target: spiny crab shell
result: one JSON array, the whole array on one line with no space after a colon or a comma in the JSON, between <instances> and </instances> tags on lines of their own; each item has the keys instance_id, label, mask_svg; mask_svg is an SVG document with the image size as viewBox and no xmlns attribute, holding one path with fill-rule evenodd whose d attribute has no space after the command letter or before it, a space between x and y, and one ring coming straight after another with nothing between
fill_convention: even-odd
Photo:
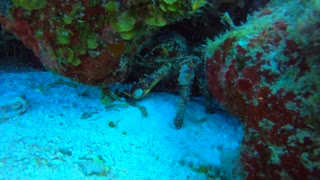
<instances>
[{"instance_id":1,"label":"spiny crab shell","mask_svg":"<svg viewBox=\"0 0 320 180\"><path fill-rule=\"evenodd\" d=\"M206 66L209 85L211 91L230 113L241 119L245 127L246 134L243 143L242 160L248 179L271 179L292 178L303 179L315 177L320 177L320 141L319 137L320 117L319 107L320 103L320 73L319 68L320 50L319 46L309 46L320 42L313 33L319 34L319 18L310 19L311 15L320 13L320 4L315 1L311 1L305 4L294 2L279 3L275 1L249 18L247 23L228 32L213 41L209 41L207 45L207 54ZM314 8L314 3L318 3L318 9ZM310 48L319 48L311 52Z\"/></svg>"}]
</instances>

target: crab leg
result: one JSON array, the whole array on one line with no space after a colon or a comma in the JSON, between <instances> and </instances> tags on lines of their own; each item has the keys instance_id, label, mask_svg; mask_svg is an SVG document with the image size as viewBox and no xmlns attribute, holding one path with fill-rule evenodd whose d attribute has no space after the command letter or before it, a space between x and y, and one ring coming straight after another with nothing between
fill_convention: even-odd
<instances>
[{"instance_id":1,"label":"crab leg","mask_svg":"<svg viewBox=\"0 0 320 180\"><path fill-rule=\"evenodd\" d=\"M186 110L186 106L190 98L191 92L191 86L194 80L195 73L195 69L201 62L200 58L196 56L190 56L181 62L181 68L179 72L179 77L178 79L180 87L180 100L178 112L176 118L175 116L174 124L177 129L179 129L183 126L183 122L184 116Z\"/></svg>"}]
</instances>

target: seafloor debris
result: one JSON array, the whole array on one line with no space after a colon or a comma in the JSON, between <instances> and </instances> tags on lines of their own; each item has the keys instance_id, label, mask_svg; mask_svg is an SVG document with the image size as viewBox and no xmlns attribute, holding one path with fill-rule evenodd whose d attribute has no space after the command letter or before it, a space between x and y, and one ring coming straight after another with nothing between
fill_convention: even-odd
<instances>
[{"instance_id":1,"label":"seafloor debris","mask_svg":"<svg viewBox=\"0 0 320 180\"><path fill-rule=\"evenodd\" d=\"M7 120L9 118L15 117L20 115L26 111L28 107L28 103L27 102L23 97L19 96L15 97L2 97L0 103L0 122Z\"/></svg>"},{"instance_id":2,"label":"seafloor debris","mask_svg":"<svg viewBox=\"0 0 320 180\"><path fill-rule=\"evenodd\" d=\"M100 176L108 176L111 168L108 166L106 166L106 164L104 160L101 156L95 156L93 157L86 157L80 158L78 164L81 169L82 173L86 176L95 176L93 175Z\"/></svg>"}]
</instances>

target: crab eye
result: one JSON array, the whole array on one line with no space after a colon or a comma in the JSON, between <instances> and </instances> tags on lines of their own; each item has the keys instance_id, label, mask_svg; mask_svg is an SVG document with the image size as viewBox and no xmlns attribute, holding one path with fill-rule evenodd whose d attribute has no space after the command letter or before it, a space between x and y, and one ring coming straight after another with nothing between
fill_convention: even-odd
<instances>
[{"instance_id":1,"label":"crab eye","mask_svg":"<svg viewBox=\"0 0 320 180\"><path fill-rule=\"evenodd\" d=\"M139 88L135 90L133 94L133 97L136 98L140 98L143 94L143 90L140 88Z\"/></svg>"}]
</instances>

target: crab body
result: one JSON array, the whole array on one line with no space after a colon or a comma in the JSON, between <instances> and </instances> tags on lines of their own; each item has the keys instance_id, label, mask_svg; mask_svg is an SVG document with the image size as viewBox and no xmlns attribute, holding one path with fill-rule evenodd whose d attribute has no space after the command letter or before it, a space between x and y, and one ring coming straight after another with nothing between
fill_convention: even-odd
<instances>
[{"instance_id":1,"label":"crab body","mask_svg":"<svg viewBox=\"0 0 320 180\"><path fill-rule=\"evenodd\" d=\"M180 35L176 33L170 32L168 33L163 33L153 38L149 41L140 45L136 53L128 63L129 69L129 73L128 80L124 81L124 83L114 83L108 84L104 90L109 97L124 97L138 99L145 97L160 81L166 79L166 82L170 81L173 82L177 82L180 95L180 100L178 112L174 122L175 127L178 129L182 127L186 106L191 94L191 90L195 77L199 78L198 82L203 82L205 78L203 73L196 76L196 72L204 72L196 70L204 67L202 59L194 54L196 54L187 44L186 40ZM200 89L208 89L205 87L200 87ZM200 86L205 86L205 83Z\"/></svg>"}]
</instances>

